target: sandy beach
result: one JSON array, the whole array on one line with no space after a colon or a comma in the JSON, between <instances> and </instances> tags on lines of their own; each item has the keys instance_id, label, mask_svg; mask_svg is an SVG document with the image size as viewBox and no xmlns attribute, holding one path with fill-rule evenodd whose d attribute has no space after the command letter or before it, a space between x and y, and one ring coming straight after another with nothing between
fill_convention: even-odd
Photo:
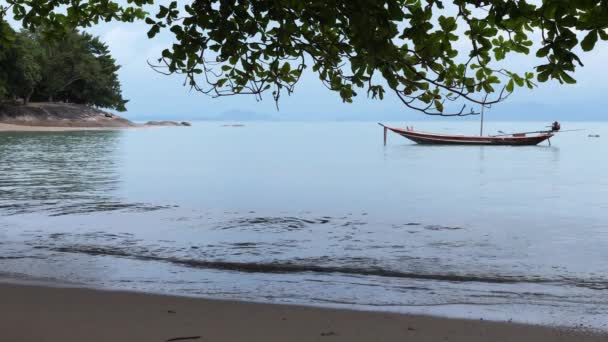
<instances>
[{"instance_id":1,"label":"sandy beach","mask_svg":"<svg viewBox=\"0 0 608 342\"><path fill-rule=\"evenodd\" d=\"M366 312L293 306L223 301L122 292L115 292L74 288L61 288L5 283L0 285L1 310L0 315L0 340L13 342L56 341L66 342L125 341L133 342L172 341L357 341L458 341L466 342L487 341L548 341L606 341L608 337L582 330L578 331L528 325L471 320L452 319L373 312Z\"/></svg>"}]
</instances>

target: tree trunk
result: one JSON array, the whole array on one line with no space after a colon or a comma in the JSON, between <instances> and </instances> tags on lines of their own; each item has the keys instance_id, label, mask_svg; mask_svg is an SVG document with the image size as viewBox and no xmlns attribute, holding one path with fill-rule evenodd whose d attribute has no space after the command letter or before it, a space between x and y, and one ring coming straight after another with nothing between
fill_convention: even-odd
<instances>
[{"instance_id":1,"label":"tree trunk","mask_svg":"<svg viewBox=\"0 0 608 342\"><path fill-rule=\"evenodd\" d=\"M48 100L48 102L54 102L53 97L53 95L49 95Z\"/></svg>"},{"instance_id":2,"label":"tree trunk","mask_svg":"<svg viewBox=\"0 0 608 342\"><path fill-rule=\"evenodd\" d=\"M31 88L29 91L23 98L24 105L28 105L30 101L31 97L32 96L34 92L34 88Z\"/></svg>"}]
</instances>

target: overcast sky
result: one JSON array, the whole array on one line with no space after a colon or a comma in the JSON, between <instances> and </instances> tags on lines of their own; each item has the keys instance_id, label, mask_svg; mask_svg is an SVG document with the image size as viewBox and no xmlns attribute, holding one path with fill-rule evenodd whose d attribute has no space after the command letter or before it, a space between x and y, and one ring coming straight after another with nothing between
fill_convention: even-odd
<instances>
[{"instance_id":1,"label":"overcast sky","mask_svg":"<svg viewBox=\"0 0 608 342\"><path fill-rule=\"evenodd\" d=\"M147 65L146 60L154 61L163 49L170 46L172 40L169 34L162 34L153 39L146 38L147 24L111 23L100 25L88 31L102 37L122 67L119 72L124 96L130 100L126 116L134 120L155 117L171 119L185 118L191 120L218 115L227 112L251 112L270 115L287 119L307 117L325 117L330 119L338 117L376 118L388 115L401 117L405 120L420 119L424 115L405 108L394 95L388 94L383 101L368 99L363 90L353 104L343 104L337 93L329 92L311 72L306 73L291 97L282 96L278 113L271 96L266 96L262 102L258 102L251 96L237 96L214 99L182 86L183 80L180 76L164 76L155 72ZM565 119L603 119L605 111L604 99L608 90L606 81L608 70L605 66L608 55L608 46L606 42L599 41L594 52L580 54L585 67L579 68L574 76L579 82L575 85L560 85L556 82L549 82L532 91L518 89L506 102L491 109L488 117L501 119L529 117ZM517 71L531 70L533 66L542 63L532 52L530 56L508 57L508 68Z\"/></svg>"}]
</instances>

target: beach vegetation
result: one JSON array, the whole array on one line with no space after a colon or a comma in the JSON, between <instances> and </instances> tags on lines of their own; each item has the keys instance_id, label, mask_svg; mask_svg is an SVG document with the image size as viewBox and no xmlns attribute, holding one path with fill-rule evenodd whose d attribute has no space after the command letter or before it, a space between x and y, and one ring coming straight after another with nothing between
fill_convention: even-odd
<instances>
[{"instance_id":1,"label":"beach vegetation","mask_svg":"<svg viewBox=\"0 0 608 342\"><path fill-rule=\"evenodd\" d=\"M66 102L124 111L127 100L123 99L117 72L120 68L112 57L107 45L92 35L72 30L61 35L49 35L42 29L33 32L26 30L16 32L5 23L1 29L6 33L0 41L0 97L5 100L22 101L25 105L31 101Z\"/></svg>"}]
</instances>

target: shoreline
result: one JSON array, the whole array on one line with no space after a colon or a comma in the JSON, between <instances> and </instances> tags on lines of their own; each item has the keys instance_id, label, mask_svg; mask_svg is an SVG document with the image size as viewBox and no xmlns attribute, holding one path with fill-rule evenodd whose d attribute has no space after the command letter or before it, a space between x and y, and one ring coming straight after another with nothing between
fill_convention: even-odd
<instances>
[{"instance_id":1,"label":"shoreline","mask_svg":"<svg viewBox=\"0 0 608 342\"><path fill-rule=\"evenodd\" d=\"M49 102L33 102L26 105L22 105L6 103L0 103L0 132L49 132L113 130L129 128L178 126L191 126L190 122L180 121L152 121L142 124L138 124L121 116L94 107L69 103Z\"/></svg>"},{"instance_id":2,"label":"shoreline","mask_svg":"<svg viewBox=\"0 0 608 342\"><path fill-rule=\"evenodd\" d=\"M140 129L162 128L167 127L186 127L184 126L157 125L139 124L135 124L134 126L124 127L90 127L82 126L84 127L74 126L34 126L0 123L0 133L23 132L67 132L90 131L116 131Z\"/></svg>"},{"instance_id":3,"label":"shoreline","mask_svg":"<svg viewBox=\"0 0 608 342\"><path fill-rule=\"evenodd\" d=\"M327 339L334 341L454 341L458 342L505 341L604 341L608 335L593 331L516 323L434 317L430 316L278 304L269 304L109 290L81 288L70 284L51 284L0 279L0 294L3 309L0 313L0 339L10 341L60 341L64 342L89 341L163 341L183 337L200 337L191 341L317 341Z\"/></svg>"},{"instance_id":4,"label":"shoreline","mask_svg":"<svg viewBox=\"0 0 608 342\"><path fill-rule=\"evenodd\" d=\"M76 127L70 126L66 127L52 126L31 126L0 123L0 132L58 132L81 131L102 131L121 130L125 130L142 128L146 128L145 126L121 127Z\"/></svg>"}]
</instances>

